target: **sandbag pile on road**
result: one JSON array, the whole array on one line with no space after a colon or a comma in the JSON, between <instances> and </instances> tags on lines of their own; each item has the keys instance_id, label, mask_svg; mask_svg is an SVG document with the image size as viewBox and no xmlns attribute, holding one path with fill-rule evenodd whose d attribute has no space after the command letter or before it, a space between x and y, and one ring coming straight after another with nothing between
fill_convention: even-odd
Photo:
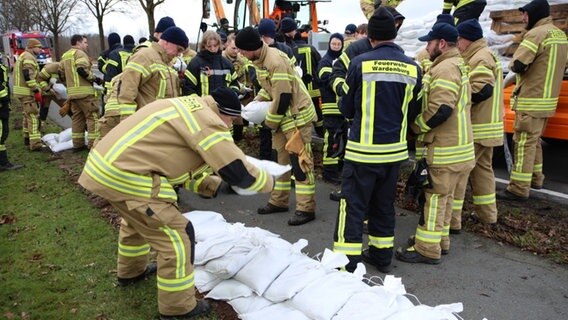
<instances>
[{"instance_id":1,"label":"sandbag pile on road","mask_svg":"<svg viewBox=\"0 0 568 320\"><path fill-rule=\"evenodd\" d=\"M300 251L308 245L308 240L302 239L293 244L264 229L247 227L240 223L228 223L221 214L210 211L192 211L184 214L193 224L196 236L195 257L195 287L210 299L227 301L235 310L241 319L251 320L280 319L285 320L320 319L324 320L389 319L460 319L456 314L463 311L463 304L457 303L432 307L420 304L416 305L406 296L406 292L400 279L388 274L381 285L372 285L378 277L365 278L365 267L360 263L354 273L342 272L338 270L348 262L347 256L325 249L320 261L311 258Z\"/></svg>"}]
</instances>

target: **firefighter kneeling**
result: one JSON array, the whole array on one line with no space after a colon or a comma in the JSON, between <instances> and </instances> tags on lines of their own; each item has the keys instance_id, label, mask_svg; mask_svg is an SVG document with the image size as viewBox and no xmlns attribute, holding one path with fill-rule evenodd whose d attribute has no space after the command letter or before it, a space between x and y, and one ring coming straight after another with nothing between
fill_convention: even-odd
<instances>
[{"instance_id":1,"label":"firefighter kneeling","mask_svg":"<svg viewBox=\"0 0 568 320\"><path fill-rule=\"evenodd\" d=\"M149 274L156 272L156 265L147 265L150 246L158 253L157 266L158 305L161 319L188 319L208 311L210 306L204 301L196 302L194 285L193 262L195 242L193 225L180 212L176 204L177 196L173 186L182 183L189 178L189 174L206 163L227 183L250 191L269 192L273 189L274 179L271 175L247 162L244 154L233 142L228 126L240 113L241 105L236 95L229 88L217 88L210 96L198 97L185 97L159 100L149 104L116 126L91 150L79 182L85 188L108 200L122 217L119 236L117 276L119 285L123 286L142 280Z\"/></svg>"}]
</instances>

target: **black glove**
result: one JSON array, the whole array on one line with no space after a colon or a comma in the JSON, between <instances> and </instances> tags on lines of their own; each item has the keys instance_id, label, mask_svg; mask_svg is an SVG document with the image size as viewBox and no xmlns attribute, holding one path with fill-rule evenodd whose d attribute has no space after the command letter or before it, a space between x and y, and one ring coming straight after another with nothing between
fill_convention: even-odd
<instances>
[{"instance_id":1,"label":"black glove","mask_svg":"<svg viewBox=\"0 0 568 320\"><path fill-rule=\"evenodd\" d=\"M95 76L94 83L95 83L99 85L103 85L104 81L102 78L96 77Z\"/></svg>"},{"instance_id":2,"label":"black glove","mask_svg":"<svg viewBox=\"0 0 568 320\"><path fill-rule=\"evenodd\" d=\"M309 74L304 74L302 77L302 81L306 84L307 84L311 83L313 79L311 75Z\"/></svg>"}]
</instances>

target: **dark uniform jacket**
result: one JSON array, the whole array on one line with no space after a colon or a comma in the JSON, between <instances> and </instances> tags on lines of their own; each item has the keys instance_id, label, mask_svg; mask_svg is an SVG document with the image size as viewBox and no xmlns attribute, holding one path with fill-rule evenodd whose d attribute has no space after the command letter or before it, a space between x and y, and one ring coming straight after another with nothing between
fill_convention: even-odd
<instances>
[{"instance_id":1,"label":"dark uniform jacket","mask_svg":"<svg viewBox=\"0 0 568 320\"><path fill-rule=\"evenodd\" d=\"M212 53L206 50L202 50L191 60L184 74L185 78L182 85L182 95L196 95L200 96L207 95L215 89L219 87L231 87L236 93L240 92L236 74L232 63L227 59L222 56L220 51L216 53Z\"/></svg>"},{"instance_id":2,"label":"dark uniform jacket","mask_svg":"<svg viewBox=\"0 0 568 320\"><path fill-rule=\"evenodd\" d=\"M333 65L332 73L330 81L333 89L337 95L342 96L350 89L345 86L345 80L347 72L351 59L361 54L372 50L372 46L367 38L363 38L358 40L354 42L346 49L344 51L337 61Z\"/></svg>"},{"instance_id":3,"label":"dark uniform jacket","mask_svg":"<svg viewBox=\"0 0 568 320\"><path fill-rule=\"evenodd\" d=\"M358 56L352 60L346 79L349 90L342 100L341 111L347 118L353 119L346 147L345 159L353 162L371 164L391 163L398 162L408 159L407 141L408 115L412 113L416 114L420 107L419 102L421 87L421 74L420 67L410 58L404 55L404 51L397 45L391 42L382 44L369 52Z\"/></svg>"},{"instance_id":4,"label":"dark uniform jacket","mask_svg":"<svg viewBox=\"0 0 568 320\"><path fill-rule=\"evenodd\" d=\"M132 54L135 45L126 45L126 46L118 48L110 52L107 60L106 71L104 75L105 87L107 83L110 84L111 80L117 75L121 73L124 69L129 58Z\"/></svg>"}]
</instances>

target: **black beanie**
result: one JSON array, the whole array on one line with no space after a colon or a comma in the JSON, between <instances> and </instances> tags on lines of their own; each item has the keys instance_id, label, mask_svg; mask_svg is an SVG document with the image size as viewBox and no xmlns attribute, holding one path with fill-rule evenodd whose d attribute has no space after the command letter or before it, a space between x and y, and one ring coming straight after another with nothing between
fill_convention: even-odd
<instances>
[{"instance_id":1,"label":"black beanie","mask_svg":"<svg viewBox=\"0 0 568 320\"><path fill-rule=\"evenodd\" d=\"M211 95L218 104L218 108L220 113L230 116L241 116L241 104L235 92L230 89L226 87L219 87L211 92Z\"/></svg>"},{"instance_id":2,"label":"black beanie","mask_svg":"<svg viewBox=\"0 0 568 320\"><path fill-rule=\"evenodd\" d=\"M370 18L368 24L368 38L375 40L391 40L396 38L397 34L397 30L395 25L394 18L390 12L382 6L375 10L373 14Z\"/></svg>"},{"instance_id":3,"label":"black beanie","mask_svg":"<svg viewBox=\"0 0 568 320\"><path fill-rule=\"evenodd\" d=\"M297 29L297 24L292 18L288 17L285 18L281 20L280 29L282 33L287 33L293 31Z\"/></svg>"},{"instance_id":4,"label":"black beanie","mask_svg":"<svg viewBox=\"0 0 568 320\"><path fill-rule=\"evenodd\" d=\"M177 45L181 46L185 49L187 49L189 42L188 38L185 33L181 28L177 27L173 26L175 27L170 27L164 31L160 37L161 40L164 40Z\"/></svg>"},{"instance_id":5,"label":"black beanie","mask_svg":"<svg viewBox=\"0 0 568 320\"><path fill-rule=\"evenodd\" d=\"M440 23L445 23L455 26L455 18L450 14L439 14L436 19L435 24Z\"/></svg>"},{"instance_id":6,"label":"black beanie","mask_svg":"<svg viewBox=\"0 0 568 320\"><path fill-rule=\"evenodd\" d=\"M119 35L117 33L113 32L108 35L108 39L107 39L109 47L112 47L117 44L120 44L121 40Z\"/></svg>"},{"instance_id":7,"label":"black beanie","mask_svg":"<svg viewBox=\"0 0 568 320\"><path fill-rule=\"evenodd\" d=\"M123 37L123 43L125 46L128 45L134 45L135 43L134 39L131 35L127 35Z\"/></svg>"},{"instance_id":8,"label":"black beanie","mask_svg":"<svg viewBox=\"0 0 568 320\"><path fill-rule=\"evenodd\" d=\"M550 7L547 0L534 0L519 9L519 11L523 12L527 12L528 16L528 23L526 27L527 31L528 30L532 29L537 22L542 19L550 15Z\"/></svg>"},{"instance_id":9,"label":"black beanie","mask_svg":"<svg viewBox=\"0 0 568 320\"><path fill-rule=\"evenodd\" d=\"M253 51L258 49L262 47L263 43L258 32L255 28L249 26L239 31L236 36L235 40L235 44L239 49L249 51Z\"/></svg>"},{"instance_id":10,"label":"black beanie","mask_svg":"<svg viewBox=\"0 0 568 320\"><path fill-rule=\"evenodd\" d=\"M470 19L461 23L456 27L458 32L459 37L464 38L471 41L476 41L483 38L483 31L479 23L476 19Z\"/></svg>"},{"instance_id":11,"label":"black beanie","mask_svg":"<svg viewBox=\"0 0 568 320\"><path fill-rule=\"evenodd\" d=\"M267 18L263 18L260 22L258 26L258 31L261 36L266 36L274 39L276 36L276 26L273 20Z\"/></svg>"},{"instance_id":12,"label":"black beanie","mask_svg":"<svg viewBox=\"0 0 568 320\"><path fill-rule=\"evenodd\" d=\"M167 16L162 18L161 18L156 26L155 31L155 32L162 33L167 29L170 27L175 27L176 25L172 17Z\"/></svg>"}]
</instances>

